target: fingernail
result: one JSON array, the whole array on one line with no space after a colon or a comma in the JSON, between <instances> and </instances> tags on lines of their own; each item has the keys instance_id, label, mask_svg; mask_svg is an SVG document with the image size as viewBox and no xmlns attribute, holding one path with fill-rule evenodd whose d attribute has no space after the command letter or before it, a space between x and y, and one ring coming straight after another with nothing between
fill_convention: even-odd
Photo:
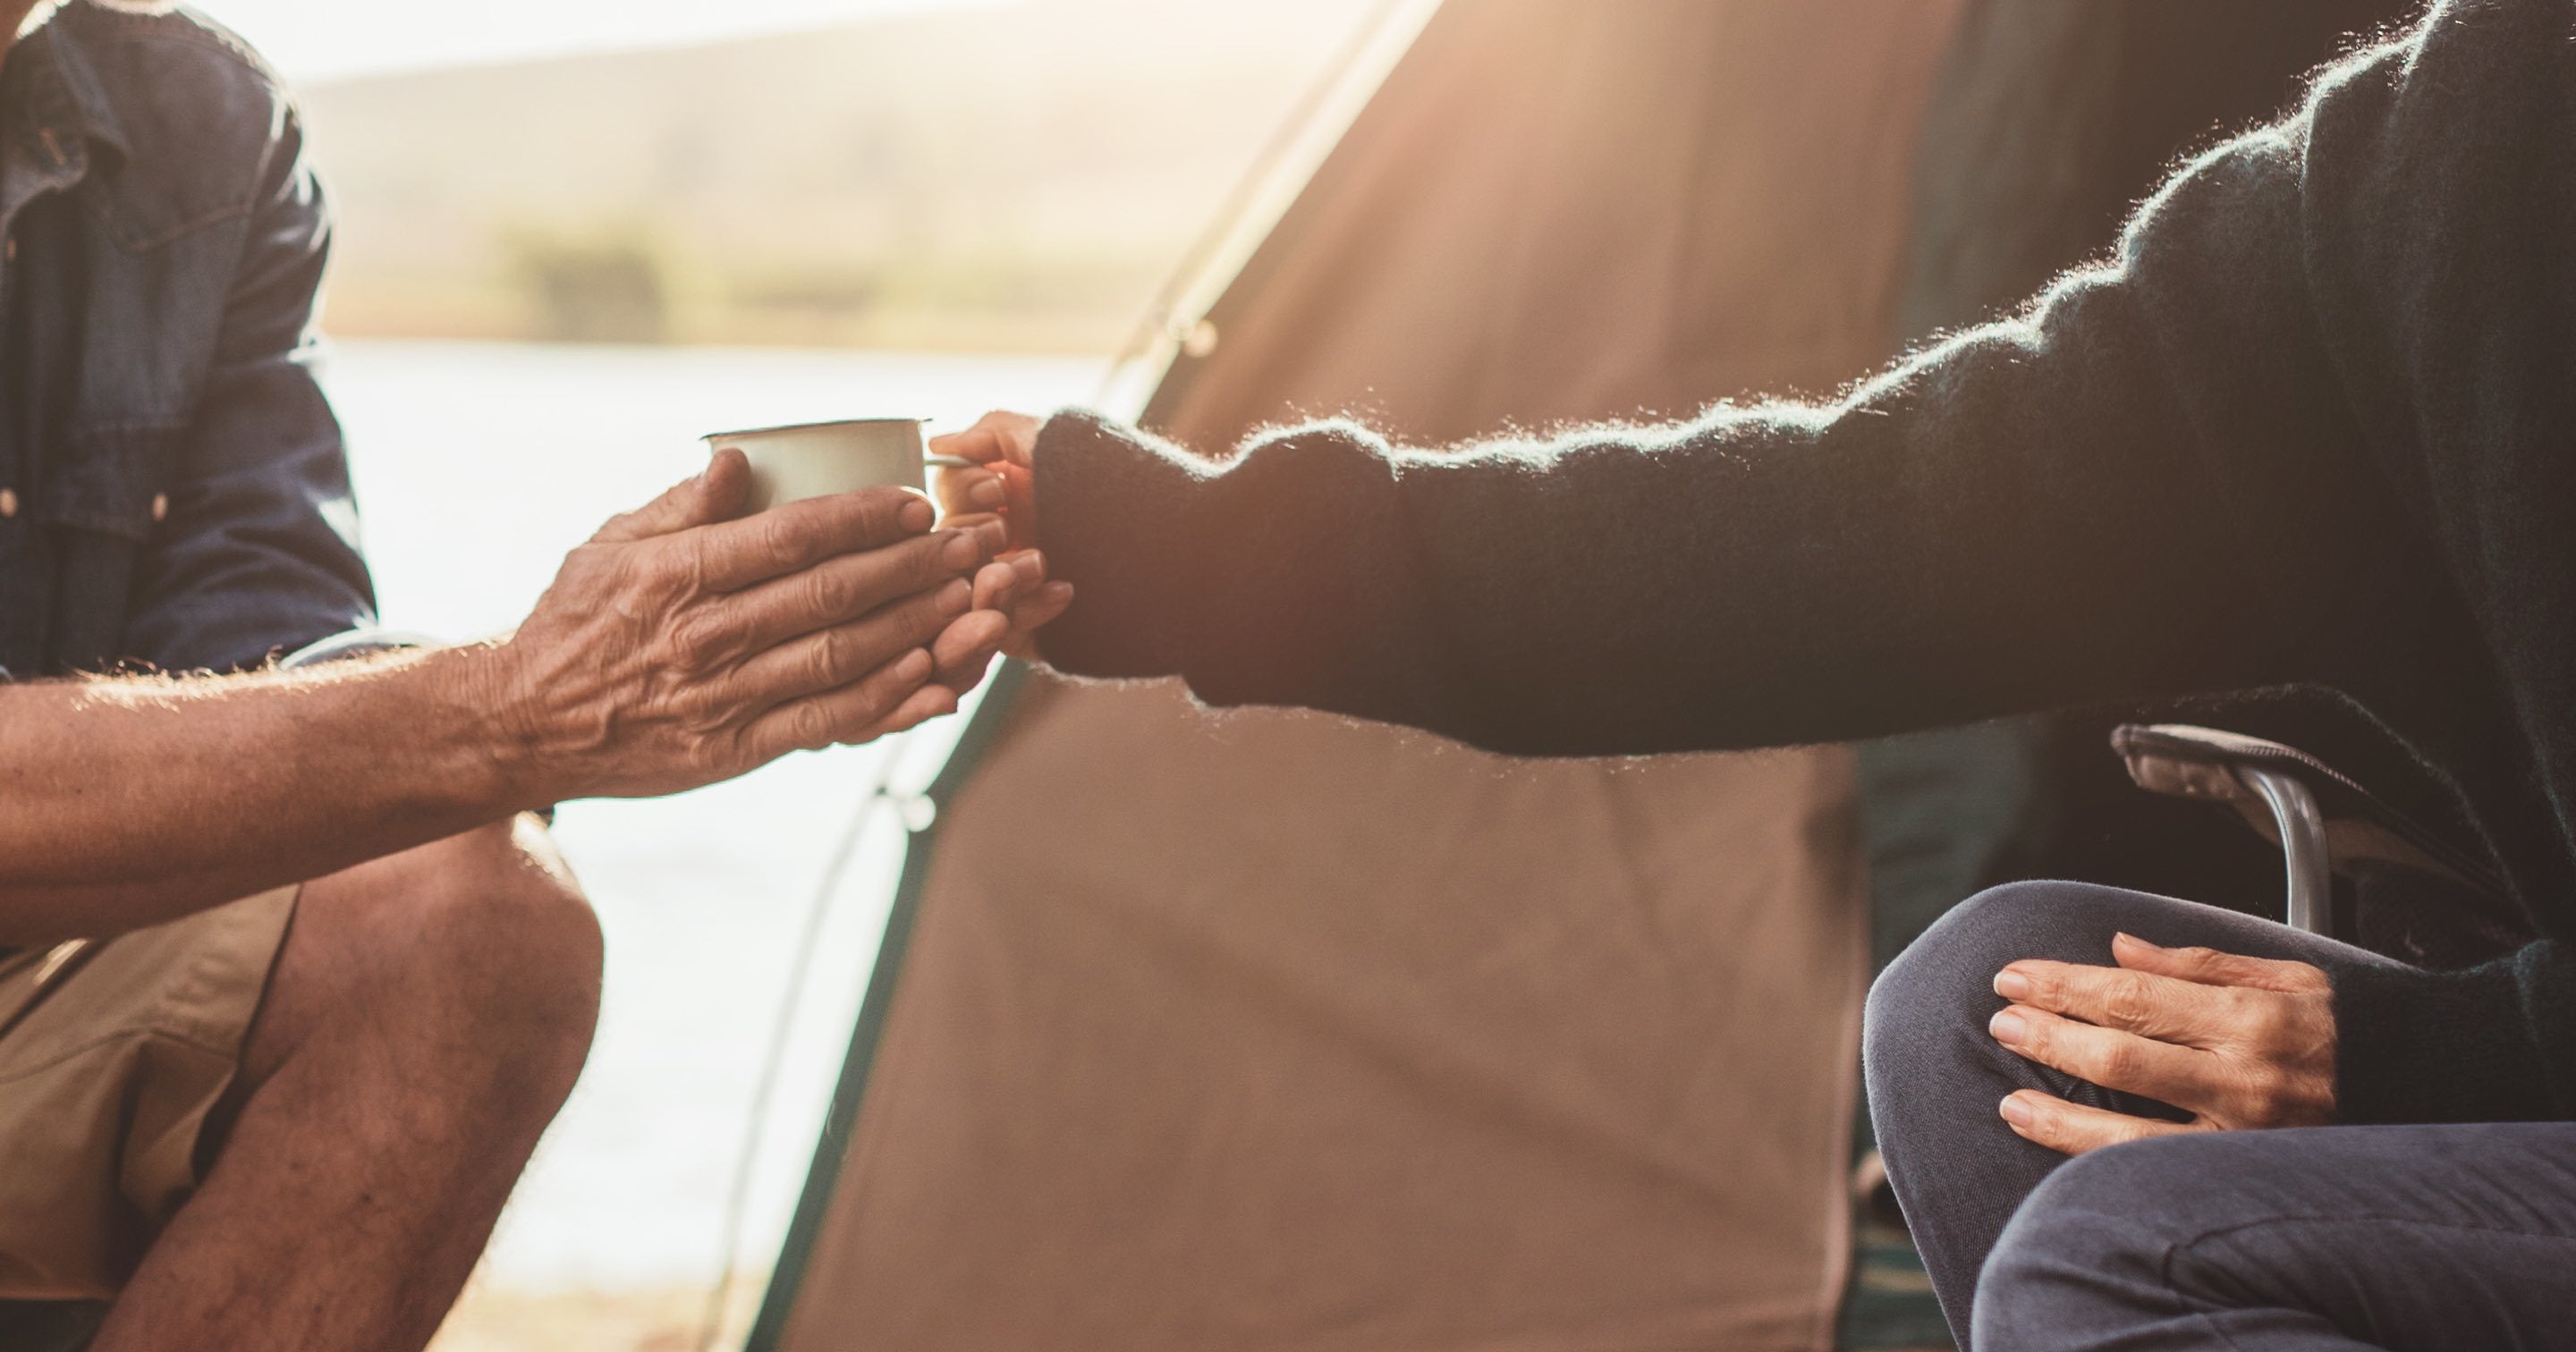
<instances>
[{"instance_id":1,"label":"fingernail","mask_svg":"<svg viewBox=\"0 0 2576 1352\"><path fill-rule=\"evenodd\" d=\"M2018 1045L2026 1036L2027 1025L2024 1019L2012 1010L1998 1012L1990 1021L1990 1034L1999 1042L2008 1046Z\"/></svg>"},{"instance_id":2,"label":"fingernail","mask_svg":"<svg viewBox=\"0 0 2576 1352\"><path fill-rule=\"evenodd\" d=\"M2027 1129L2033 1118L2032 1109L2018 1093L2003 1099L1999 1106L2000 1115L2009 1124L2018 1129Z\"/></svg>"},{"instance_id":3,"label":"fingernail","mask_svg":"<svg viewBox=\"0 0 2576 1352\"><path fill-rule=\"evenodd\" d=\"M914 649L897 661L896 670L898 678L905 681L917 681L925 679L933 672L935 664L933 657L926 649Z\"/></svg>"},{"instance_id":4,"label":"fingernail","mask_svg":"<svg viewBox=\"0 0 2576 1352\"><path fill-rule=\"evenodd\" d=\"M2115 933L2114 946L2124 944L2150 951L2164 952L2161 946L2125 932Z\"/></svg>"},{"instance_id":5,"label":"fingernail","mask_svg":"<svg viewBox=\"0 0 2576 1352\"><path fill-rule=\"evenodd\" d=\"M1050 599L1070 599L1076 591L1072 583L1062 581L1048 583L1045 592Z\"/></svg>"},{"instance_id":6,"label":"fingernail","mask_svg":"<svg viewBox=\"0 0 2576 1352\"><path fill-rule=\"evenodd\" d=\"M1997 995L2010 1000L2019 1001L2028 998L2032 989L2029 977L2011 969L2005 969L1996 976L1993 982L1993 989Z\"/></svg>"},{"instance_id":7,"label":"fingernail","mask_svg":"<svg viewBox=\"0 0 2576 1352\"><path fill-rule=\"evenodd\" d=\"M937 597L938 608L946 615L952 617L962 614L970 608L973 596L973 586L962 577L943 586Z\"/></svg>"},{"instance_id":8,"label":"fingernail","mask_svg":"<svg viewBox=\"0 0 2576 1352\"><path fill-rule=\"evenodd\" d=\"M997 509L1005 505L1007 496L1003 485L995 479L985 478L974 483L968 488L966 496L970 504L987 509Z\"/></svg>"},{"instance_id":9,"label":"fingernail","mask_svg":"<svg viewBox=\"0 0 2576 1352\"><path fill-rule=\"evenodd\" d=\"M931 528L935 518L935 512L930 502L917 498L909 500L898 509L897 522L900 528L911 534L919 534Z\"/></svg>"},{"instance_id":10,"label":"fingernail","mask_svg":"<svg viewBox=\"0 0 2576 1352\"><path fill-rule=\"evenodd\" d=\"M975 567L983 560L984 550L975 532L961 531L951 535L942 547L941 561L952 570L962 571Z\"/></svg>"},{"instance_id":11,"label":"fingernail","mask_svg":"<svg viewBox=\"0 0 2576 1352\"><path fill-rule=\"evenodd\" d=\"M974 530L981 540L988 555L997 555L1008 545L1009 531L1006 524L996 521L980 523Z\"/></svg>"}]
</instances>

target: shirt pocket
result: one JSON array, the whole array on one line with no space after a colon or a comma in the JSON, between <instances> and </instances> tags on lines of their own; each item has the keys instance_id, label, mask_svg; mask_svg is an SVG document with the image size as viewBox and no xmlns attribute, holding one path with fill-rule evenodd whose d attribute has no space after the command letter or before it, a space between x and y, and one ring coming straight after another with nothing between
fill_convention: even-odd
<instances>
[{"instance_id":1,"label":"shirt pocket","mask_svg":"<svg viewBox=\"0 0 2576 1352\"><path fill-rule=\"evenodd\" d=\"M66 439L64 458L50 467L33 510L38 521L103 533L139 543L148 538L168 508L163 489L172 455L186 429L178 425L104 426L74 433Z\"/></svg>"}]
</instances>

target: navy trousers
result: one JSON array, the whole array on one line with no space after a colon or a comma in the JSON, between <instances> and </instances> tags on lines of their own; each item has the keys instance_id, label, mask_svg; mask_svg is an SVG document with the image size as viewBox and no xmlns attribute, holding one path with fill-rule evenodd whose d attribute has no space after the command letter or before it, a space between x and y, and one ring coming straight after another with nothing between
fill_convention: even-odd
<instances>
[{"instance_id":1,"label":"navy trousers","mask_svg":"<svg viewBox=\"0 0 2576 1352\"><path fill-rule=\"evenodd\" d=\"M2023 883L1986 892L1946 916L1890 967L1870 993L1864 1067L1890 1177L1957 1339L1977 1352L2203 1349L2273 1352L2363 1349L2528 1349L2576 1347L2576 1123L2340 1127L2162 1137L2068 1159L2012 1135L1996 1111L2014 1089L2035 1088L2119 1111L2173 1118L2172 1110L2033 1065L1992 1042L1985 1023L2003 1004L1989 984L2004 964L2029 957L2109 965L2111 936L2123 930L2167 947L2200 945L2260 957L2310 960L2339 946L2286 927L2191 903L2076 883Z\"/></svg>"}]
</instances>

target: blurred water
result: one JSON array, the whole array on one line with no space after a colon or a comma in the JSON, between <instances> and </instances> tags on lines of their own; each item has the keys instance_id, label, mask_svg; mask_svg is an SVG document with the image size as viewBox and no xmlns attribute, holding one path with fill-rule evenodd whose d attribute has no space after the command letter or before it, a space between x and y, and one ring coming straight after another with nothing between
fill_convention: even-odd
<instances>
[{"instance_id":1,"label":"blurred water","mask_svg":"<svg viewBox=\"0 0 2576 1352\"><path fill-rule=\"evenodd\" d=\"M734 783L660 801L567 804L557 834L598 906L609 941L602 1027L586 1073L500 1223L485 1278L507 1287L644 1287L706 1280L717 1270L719 1225L761 1060L817 878L887 753L901 756L900 778L926 783L962 720L925 727L907 747L846 749L788 759ZM727 428L854 416L925 416L958 427L992 406L1042 411L1091 397L1105 363L1074 359L740 350L582 348L499 344L350 342L337 349L327 373L350 443L368 546L388 623L459 639L504 631L526 612L564 554L609 515L641 503L700 464L699 434ZM900 856L900 829L880 811L837 898L793 1039L779 1109L764 1140L744 1254L755 1271L776 1251L874 954Z\"/></svg>"}]
</instances>

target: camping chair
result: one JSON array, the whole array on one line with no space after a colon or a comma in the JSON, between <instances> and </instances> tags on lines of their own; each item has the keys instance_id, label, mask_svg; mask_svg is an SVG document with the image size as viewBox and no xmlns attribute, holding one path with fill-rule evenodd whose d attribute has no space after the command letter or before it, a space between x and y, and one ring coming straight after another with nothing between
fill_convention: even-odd
<instances>
[{"instance_id":1,"label":"camping chair","mask_svg":"<svg viewBox=\"0 0 2576 1352\"><path fill-rule=\"evenodd\" d=\"M2471 965L2519 947L2531 937L2494 866L2415 822L2312 755L2282 744L2214 729L2169 725L2120 725L2110 739L2135 784L2157 794L2204 801L2233 812L2283 849L2286 922L2295 928L2355 944L2414 965L2441 970Z\"/></svg>"},{"instance_id":2,"label":"camping chair","mask_svg":"<svg viewBox=\"0 0 2576 1352\"><path fill-rule=\"evenodd\" d=\"M2201 726L2132 724L2115 728L2110 740L2137 786L2161 795L2207 802L2240 818L2282 849L2285 878L2284 920L2296 929L2345 941L2420 967L2443 970L2472 965L2516 948L2532 938L2493 866L2403 814L2315 756L2283 744ZM1880 1158L1874 1150L1865 1157L1853 1179L1863 1237L1859 1289L1923 1282Z\"/></svg>"}]
</instances>

